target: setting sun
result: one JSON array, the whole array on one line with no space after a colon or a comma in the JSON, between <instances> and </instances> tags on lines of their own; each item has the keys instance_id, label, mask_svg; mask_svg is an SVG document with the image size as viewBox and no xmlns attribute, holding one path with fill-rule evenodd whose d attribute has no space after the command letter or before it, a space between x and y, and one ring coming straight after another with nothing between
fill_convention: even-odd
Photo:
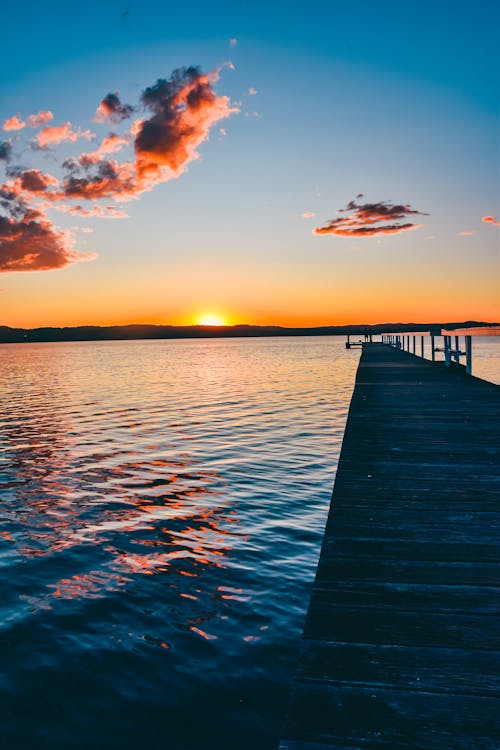
<instances>
[{"instance_id":1,"label":"setting sun","mask_svg":"<svg viewBox=\"0 0 500 750\"><path fill-rule=\"evenodd\" d=\"M226 319L222 316L218 314L208 313L203 313L197 320L197 325L212 326L222 326L227 325Z\"/></svg>"}]
</instances>

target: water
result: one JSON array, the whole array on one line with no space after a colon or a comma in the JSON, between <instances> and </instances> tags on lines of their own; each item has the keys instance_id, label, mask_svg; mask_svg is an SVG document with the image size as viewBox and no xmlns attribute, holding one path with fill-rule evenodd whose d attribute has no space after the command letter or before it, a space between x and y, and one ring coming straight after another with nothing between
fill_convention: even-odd
<instances>
[{"instance_id":1,"label":"water","mask_svg":"<svg viewBox=\"0 0 500 750\"><path fill-rule=\"evenodd\" d=\"M310 338L27 344L1 346L2 376L0 546L0 747L45 750L56 748L174 750L276 748L286 708L288 689L318 556L359 353L345 350L342 338Z\"/></svg>"}]
</instances>

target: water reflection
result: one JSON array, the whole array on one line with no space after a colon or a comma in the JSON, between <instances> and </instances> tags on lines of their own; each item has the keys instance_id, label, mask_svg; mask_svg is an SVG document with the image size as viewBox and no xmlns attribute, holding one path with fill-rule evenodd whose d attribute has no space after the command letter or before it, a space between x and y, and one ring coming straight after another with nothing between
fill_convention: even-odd
<instances>
[{"instance_id":1,"label":"water reflection","mask_svg":"<svg viewBox=\"0 0 500 750\"><path fill-rule=\"evenodd\" d=\"M2 460L9 466L4 482L3 524L10 524L16 533L15 555L30 561L47 557L65 569L64 575L45 583L45 591L20 597L33 609L47 609L64 600L99 599L131 586L137 577L166 575L166 584L192 603L200 602L203 584L199 580L206 568L222 566L236 534L236 511L228 506L224 482L214 470L195 469L189 451L177 449L180 424L172 424L162 435L161 444L149 442L150 423L139 418L135 407L79 412L57 399L49 387L50 410L39 410L45 403L32 397L1 424L5 447ZM193 603L187 613L181 608L172 610L171 624L179 630L189 630L206 639L213 637L199 626L217 613L214 609L193 616ZM133 451L119 436L123 430L134 430ZM225 597L209 584L206 592L214 602ZM2 529L2 539L13 542L10 530ZM164 649L164 640L148 638ZM187 582L198 579L192 594L193 585Z\"/></svg>"}]
</instances>

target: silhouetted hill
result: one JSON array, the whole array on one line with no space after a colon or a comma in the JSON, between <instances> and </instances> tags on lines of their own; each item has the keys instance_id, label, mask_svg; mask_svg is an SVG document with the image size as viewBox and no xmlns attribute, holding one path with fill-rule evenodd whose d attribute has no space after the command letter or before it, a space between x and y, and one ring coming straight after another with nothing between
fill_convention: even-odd
<instances>
[{"instance_id":1,"label":"silhouetted hill","mask_svg":"<svg viewBox=\"0 0 500 750\"><path fill-rule=\"evenodd\" d=\"M421 323L386 323L374 325L359 325L300 327L262 326L243 324L231 326L181 326L138 324L115 326L42 327L33 329L13 328L6 326L0 326L0 343L115 340L205 338L290 336L361 335L367 332L378 334L385 332L428 331L432 328L456 328L490 326L500 324L474 321L463 322Z\"/></svg>"}]
</instances>

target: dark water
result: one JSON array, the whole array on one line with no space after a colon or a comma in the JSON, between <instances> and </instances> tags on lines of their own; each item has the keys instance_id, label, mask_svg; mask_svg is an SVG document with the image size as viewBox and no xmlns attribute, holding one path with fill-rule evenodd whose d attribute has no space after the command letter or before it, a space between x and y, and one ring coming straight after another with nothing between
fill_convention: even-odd
<instances>
[{"instance_id":1,"label":"dark water","mask_svg":"<svg viewBox=\"0 0 500 750\"><path fill-rule=\"evenodd\" d=\"M359 354L335 338L123 342L9 345L1 347L2 373L0 548L0 747L32 750L105 748L167 750L276 748L286 708L288 688L316 564Z\"/></svg>"}]
</instances>

